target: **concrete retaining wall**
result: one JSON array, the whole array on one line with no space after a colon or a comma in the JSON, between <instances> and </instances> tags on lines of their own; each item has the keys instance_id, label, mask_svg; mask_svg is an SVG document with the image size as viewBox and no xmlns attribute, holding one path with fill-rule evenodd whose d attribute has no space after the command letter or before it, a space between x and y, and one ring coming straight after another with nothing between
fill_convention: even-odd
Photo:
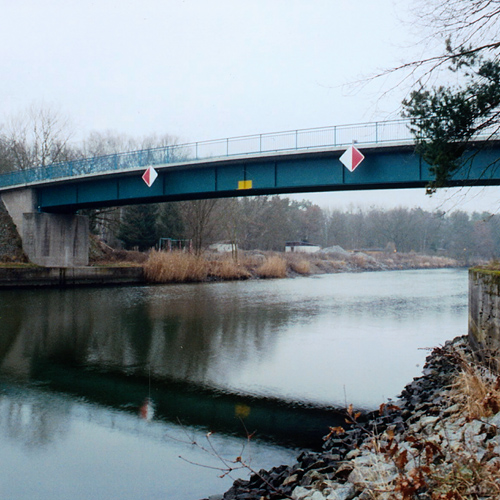
<instances>
[{"instance_id":1,"label":"concrete retaining wall","mask_svg":"<svg viewBox=\"0 0 500 500\"><path fill-rule=\"evenodd\" d=\"M469 323L468 328L470 341L473 347L481 353L487 353L492 355L497 358L496 354L500 352L500 271L487 270L481 269L471 269L469 272Z\"/></svg>"},{"instance_id":2,"label":"concrete retaining wall","mask_svg":"<svg viewBox=\"0 0 500 500\"><path fill-rule=\"evenodd\" d=\"M23 231L22 235L23 247L31 262L48 267L70 267L87 266L89 262L89 234L87 217L69 214L24 213L23 218Z\"/></svg>"},{"instance_id":3,"label":"concrete retaining wall","mask_svg":"<svg viewBox=\"0 0 500 500\"><path fill-rule=\"evenodd\" d=\"M107 267L87 267L65 268L66 267L54 268L34 267L32 268L0 268L0 288L14 288L48 286L67 287L89 285L110 285L143 284L145 283L143 271L142 267L125 267L121 268Z\"/></svg>"},{"instance_id":4,"label":"concrete retaining wall","mask_svg":"<svg viewBox=\"0 0 500 500\"><path fill-rule=\"evenodd\" d=\"M36 192L32 189L19 189L11 191L3 192L1 198L15 225L22 240L23 250L31 262L38 265L49 267L70 267L87 266L89 262L89 234L88 217L72 214L53 214L37 212L36 203Z\"/></svg>"}]
</instances>

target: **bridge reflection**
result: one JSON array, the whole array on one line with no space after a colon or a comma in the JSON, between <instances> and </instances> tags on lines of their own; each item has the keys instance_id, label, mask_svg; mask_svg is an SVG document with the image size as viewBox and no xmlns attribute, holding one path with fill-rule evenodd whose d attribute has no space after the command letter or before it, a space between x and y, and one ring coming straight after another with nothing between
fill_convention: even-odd
<instances>
[{"instance_id":1,"label":"bridge reflection","mask_svg":"<svg viewBox=\"0 0 500 500\"><path fill-rule=\"evenodd\" d=\"M154 406L154 419L222 434L243 437L254 432L254 439L263 440L290 447L320 448L323 436L327 435L329 427L344 424L343 412L338 409L286 402L278 399L251 396L226 392L190 383L171 380L149 380L148 378L66 365L58 365L51 363L40 363L33 369L33 378L52 391L57 391L136 415L141 419L145 401L150 398Z\"/></svg>"},{"instance_id":2,"label":"bridge reflection","mask_svg":"<svg viewBox=\"0 0 500 500\"><path fill-rule=\"evenodd\" d=\"M231 370L238 370L238 359L244 359L250 349L264 354L273 350L275 338L268 333L288 321L292 312L285 307L277 309L270 303L261 307L234 303L242 298L233 297L215 307L211 295L213 287L182 286L121 289L18 291L2 292L9 295L9 301L0 301L2 332L0 339L0 374L5 378L39 386L45 389L139 416L147 397L154 402L154 419L200 428L217 433L242 436L255 431L257 438L290 446L317 447L330 427L343 422L342 412L332 407L282 400L257 394L247 395L216 382L231 377ZM12 406L8 413L23 413L35 429L47 414L47 407L34 405L19 410ZM226 359L232 359L234 365L226 366ZM315 314L309 304L308 313ZM46 430L51 426L39 425Z\"/></svg>"}]
</instances>

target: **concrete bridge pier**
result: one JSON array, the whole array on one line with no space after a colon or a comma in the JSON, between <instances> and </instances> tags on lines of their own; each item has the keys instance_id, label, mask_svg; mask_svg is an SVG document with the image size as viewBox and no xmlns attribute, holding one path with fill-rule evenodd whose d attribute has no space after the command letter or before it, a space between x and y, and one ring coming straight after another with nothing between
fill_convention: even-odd
<instances>
[{"instance_id":1,"label":"concrete bridge pier","mask_svg":"<svg viewBox=\"0 0 500 500\"><path fill-rule=\"evenodd\" d=\"M73 214L56 214L37 212L36 194L35 190L27 188L1 192L1 198L15 225L21 238L24 251L31 262L46 267L70 267L87 266L89 262L89 225L87 217Z\"/></svg>"}]
</instances>

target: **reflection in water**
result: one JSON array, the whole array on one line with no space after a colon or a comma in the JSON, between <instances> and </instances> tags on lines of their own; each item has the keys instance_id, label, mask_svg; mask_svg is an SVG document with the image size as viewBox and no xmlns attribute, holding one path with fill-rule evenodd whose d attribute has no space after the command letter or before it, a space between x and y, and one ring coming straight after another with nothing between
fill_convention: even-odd
<instances>
[{"instance_id":1,"label":"reflection in water","mask_svg":"<svg viewBox=\"0 0 500 500\"><path fill-rule=\"evenodd\" d=\"M201 447L208 445L205 433L195 428L157 421L146 421L129 412L116 410L38 388L3 382L0 386L0 454L2 465L0 472L0 497L4 499L27 500L86 500L91 499L102 500L168 499L173 500L198 499L227 490L235 477L246 477L245 471L237 471L233 477L220 478L220 460L203 451ZM291 463L297 452L253 441L243 451L243 458L256 467L271 467L278 463ZM210 437L214 447L226 460L233 460L242 454L242 440L218 434ZM191 465L187 461L201 465Z\"/></svg>"},{"instance_id":2,"label":"reflection in water","mask_svg":"<svg viewBox=\"0 0 500 500\"><path fill-rule=\"evenodd\" d=\"M330 408L313 407L288 403L276 399L255 397L224 392L186 382L170 380L148 381L145 377L128 375L117 372L104 372L100 370L84 370L76 366L48 363L39 363L34 370L34 375L39 383L54 390L138 415L152 415L154 401L154 417L164 421L202 428L208 431L243 437L246 437L246 429L256 432L257 438L289 446L318 447L321 443L321 439L327 432L330 425L336 425L344 420L340 413ZM144 394L151 394L145 398Z\"/></svg>"},{"instance_id":3,"label":"reflection in water","mask_svg":"<svg viewBox=\"0 0 500 500\"><path fill-rule=\"evenodd\" d=\"M111 452L126 453L130 470L147 463L155 483L164 470L138 453L132 460L130 436L122 448L117 444L132 427L139 442L149 435L148 447L175 472L180 465L164 450L165 435L213 431L226 440L245 433L245 428L274 445L256 442L259 467L283 462L291 458L276 443L303 446L318 443L330 425L336 425L338 416L331 408L353 402L358 407L376 407L387 397L395 397L404 384L419 374L426 352L420 348L431 347L466 332L467 312L467 271L443 270L332 275L288 280L145 287L64 290L0 291L0 431L3 447L12 464L32 461L32 484L42 484L44 479L36 476L40 462L21 450L45 450L44 468L53 463L73 463L75 451L97 466L96 449L108 458L102 472L102 482L115 462L124 458ZM128 492L103 484L101 498L156 498L157 490L145 495L131 486L135 473L129 472ZM192 489L162 491L163 498L197 498L225 490L204 478L207 488L196 495ZM72 489L71 494L17 494L11 498L79 498ZM0 497L9 498L1 488L7 472L0 473ZM80 498L100 498L87 490ZM18 470L12 465L12 486ZM78 467L67 475L74 480ZM104 441L112 447L102 450Z\"/></svg>"},{"instance_id":4,"label":"reflection in water","mask_svg":"<svg viewBox=\"0 0 500 500\"><path fill-rule=\"evenodd\" d=\"M3 325L9 335L2 338L0 349L1 372L29 378L32 359L40 357L58 362L113 368L141 374L149 371L154 376L206 383L207 376L218 363L219 356L236 364L250 357L272 350L273 336L268 334L288 322L290 314L286 307L277 309L257 303L238 307L238 298L231 297L218 303L209 286L135 288L132 289L72 290L63 291L49 290L42 292L12 292L6 312L0 306L0 315L9 317L15 326Z\"/></svg>"},{"instance_id":5,"label":"reflection in water","mask_svg":"<svg viewBox=\"0 0 500 500\"><path fill-rule=\"evenodd\" d=\"M153 420L155 407L153 402L149 397L144 400L144 401L140 408L139 415L142 419L149 421Z\"/></svg>"},{"instance_id":6,"label":"reflection in water","mask_svg":"<svg viewBox=\"0 0 500 500\"><path fill-rule=\"evenodd\" d=\"M29 391L4 384L0 384L1 391L0 396L0 431L4 437L17 441L29 448L37 448L54 442L54 440L63 438L67 434L70 424L70 413L71 405L69 401L51 398L42 399L35 397L33 391Z\"/></svg>"}]
</instances>

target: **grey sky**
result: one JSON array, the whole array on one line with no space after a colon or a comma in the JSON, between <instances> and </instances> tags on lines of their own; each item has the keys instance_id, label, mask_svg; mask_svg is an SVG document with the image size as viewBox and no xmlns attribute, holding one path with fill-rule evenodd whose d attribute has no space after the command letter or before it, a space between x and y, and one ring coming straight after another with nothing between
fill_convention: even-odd
<instances>
[{"instance_id":1,"label":"grey sky","mask_svg":"<svg viewBox=\"0 0 500 500\"><path fill-rule=\"evenodd\" d=\"M3 72L0 82L0 121L34 103L56 108L74 121L77 140L91 132L111 130L137 136L169 133L184 142L258 133L396 118L399 104L407 89L398 88L386 93L391 83L382 80L365 87L356 87L352 82L408 59L413 51L409 28L400 21L409 18L404 2L387 0L173 0L0 0L0 50ZM389 194L370 194L383 204ZM326 195L321 195L322 204L337 204ZM410 193L406 193L399 204L406 204ZM396 204L397 192L389 196ZM355 194L352 203L360 198Z\"/></svg>"},{"instance_id":2,"label":"grey sky","mask_svg":"<svg viewBox=\"0 0 500 500\"><path fill-rule=\"evenodd\" d=\"M112 129L132 134L169 133L188 141L255 133L347 123L383 118L397 107L398 99L382 110L377 109L377 88L351 95L341 85L397 62L396 45L405 31L393 13L392 0L369 1L299 0L102 0L98 1L38 0L2 0L0 30L2 58L8 77L1 81L2 113L16 112L31 102L44 102L58 106L74 118L80 131Z\"/></svg>"}]
</instances>

